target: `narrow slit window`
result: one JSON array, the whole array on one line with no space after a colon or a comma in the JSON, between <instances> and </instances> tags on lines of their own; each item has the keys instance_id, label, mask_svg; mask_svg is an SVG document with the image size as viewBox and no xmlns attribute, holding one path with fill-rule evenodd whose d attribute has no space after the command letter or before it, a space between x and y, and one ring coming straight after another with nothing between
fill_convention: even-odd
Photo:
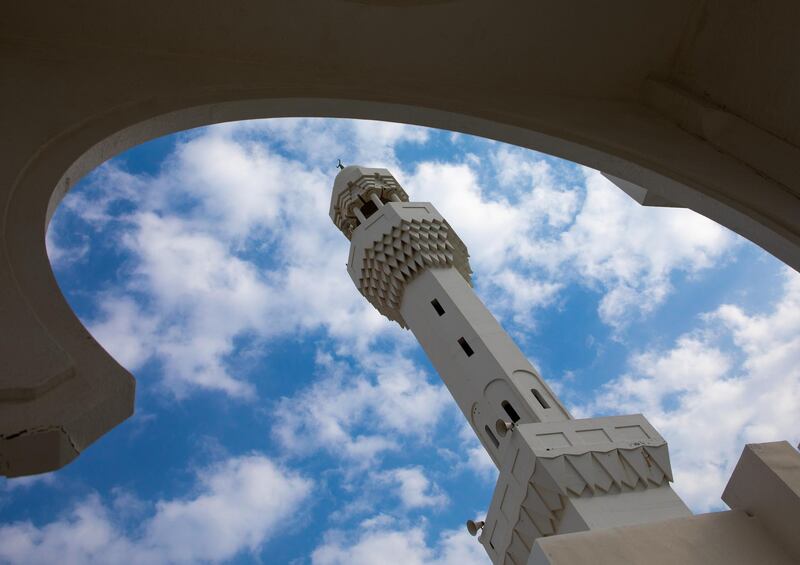
<instances>
[{"instance_id":1,"label":"narrow slit window","mask_svg":"<svg viewBox=\"0 0 800 565\"><path fill-rule=\"evenodd\" d=\"M520 420L520 416L513 407L508 401L504 401L500 404L511 419L513 423L515 423Z\"/></svg>"},{"instance_id":2,"label":"narrow slit window","mask_svg":"<svg viewBox=\"0 0 800 565\"><path fill-rule=\"evenodd\" d=\"M544 409L549 409L550 407L548 403L545 399L537 389L531 389L531 391L537 400Z\"/></svg>"},{"instance_id":3,"label":"narrow slit window","mask_svg":"<svg viewBox=\"0 0 800 565\"><path fill-rule=\"evenodd\" d=\"M444 308L441 305L437 299L432 299L431 304L439 316L442 316L445 312Z\"/></svg>"},{"instance_id":4,"label":"narrow slit window","mask_svg":"<svg viewBox=\"0 0 800 565\"><path fill-rule=\"evenodd\" d=\"M474 351L463 337L462 337L458 339L458 342L461 347L465 353L468 357L472 356L474 353Z\"/></svg>"},{"instance_id":5,"label":"narrow slit window","mask_svg":"<svg viewBox=\"0 0 800 565\"><path fill-rule=\"evenodd\" d=\"M485 431L491 441L495 447L495 448L499 448L499 441L495 436L487 424L485 427Z\"/></svg>"}]
</instances>

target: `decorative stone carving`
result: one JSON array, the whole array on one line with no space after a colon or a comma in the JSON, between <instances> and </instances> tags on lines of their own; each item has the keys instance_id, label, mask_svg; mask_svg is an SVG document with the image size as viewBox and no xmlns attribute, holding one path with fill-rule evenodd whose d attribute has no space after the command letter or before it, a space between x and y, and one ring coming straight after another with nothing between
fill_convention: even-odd
<instances>
[{"instance_id":1,"label":"decorative stone carving","mask_svg":"<svg viewBox=\"0 0 800 565\"><path fill-rule=\"evenodd\" d=\"M358 289L381 313L405 327L405 323L399 313L400 304L405 286L422 270L431 267L455 267L469 283L471 276L466 247L446 221L436 218L403 220L369 248L365 249L360 276L357 282Z\"/></svg>"},{"instance_id":2,"label":"decorative stone carving","mask_svg":"<svg viewBox=\"0 0 800 565\"><path fill-rule=\"evenodd\" d=\"M360 223L353 209L359 209L370 200L371 195L375 194L381 199L408 202L408 195L387 169L379 169L356 166L347 167L338 175L334 186L330 210L330 216L336 226L350 239L354 230Z\"/></svg>"},{"instance_id":3,"label":"decorative stone carving","mask_svg":"<svg viewBox=\"0 0 800 565\"><path fill-rule=\"evenodd\" d=\"M509 556L514 563L528 556L537 538L598 527L598 522L606 522L605 526L652 519L653 501L658 502L657 519L689 515L688 511L669 486L672 474L666 442L642 415L631 415L547 423L522 424L507 435L498 482L480 539L495 563L504 563ZM650 496L639 496L623 501L626 514L609 518L621 507L613 499L626 493L640 494L650 489L657 492Z\"/></svg>"}]
</instances>

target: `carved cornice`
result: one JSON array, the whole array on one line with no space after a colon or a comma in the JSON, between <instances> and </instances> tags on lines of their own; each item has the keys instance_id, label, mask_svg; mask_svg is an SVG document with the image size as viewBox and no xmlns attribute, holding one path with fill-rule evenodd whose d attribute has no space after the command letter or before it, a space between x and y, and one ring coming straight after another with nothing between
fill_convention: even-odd
<instances>
[{"instance_id":1,"label":"carved cornice","mask_svg":"<svg viewBox=\"0 0 800 565\"><path fill-rule=\"evenodd\" d=\"M403 220L369 248L365 248L360 277L357 282L358 289L382 314L406 327L399 310L406 285L425 269L432 268L455 267L470 284L471 282L471 271L466 247L446 221L432 218L424 219Z\"/></svg>"}]
</instances>

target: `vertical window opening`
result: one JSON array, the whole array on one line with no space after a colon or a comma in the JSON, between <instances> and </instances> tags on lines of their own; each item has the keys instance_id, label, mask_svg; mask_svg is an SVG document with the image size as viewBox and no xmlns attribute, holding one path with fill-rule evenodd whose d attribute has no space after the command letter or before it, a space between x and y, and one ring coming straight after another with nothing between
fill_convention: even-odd
<instances>
[{"instance_id":1,"label":"vertical window opening","mask_svg":"<svg viewBox=\"0 0 800 565\"><path fill-rule=\"evenodd\" d=\"M508 401L504 401L500 404L511 419L513 423L515 423L520 420L520 417L516 411Z\"/></svg>"},{"instance_id":2,"label":"vertical window opening","mask_svg":"<svg viewBox=\"0 0 800 565\"><path fill-rule=\"evenodd\" d=\"M491 441L495 447L495 448L499 448L499 441L495 436L487 424L485 427L485 431Z\"/></svg>"},{"instance_id":3,"label":"vertical window opening","mask_svg":"<svg viewBox=\"0 0 800 565\"><path fill-rule=\"evenodd\" d=\"M439 316L442 316L445 312L444 308L441 305L437 299L432 299L431 304Z\"/></svg>"},{"instance_id":4,"label":"vertical window opening","mask_svg":"<svg viewBox=\"0 0 800 565\"><path fill-rule=\"evenodd\" d=\"M474 351L463 337L462 337L458 339L458 342L461 347L465 353L468 357L472 356L474 353Z\"/></svg>"},{"instance_id":5,"label":"vertical window opening","mask_svg":"<svg viewBox=\"0 0 800 565\"><path fill-rule=\"evenodd\" d=\"M360 209L365 218L368 218L378 210L378 208L376 204L370 200L365 203Z\"/></svg>"},{"instance_id":6,"label":"vertical window opening","mask_svg":"<svg viewBox=\"0 0 800 565\"><path fill-rule=\"evenodd\" d=\"M537 400L544 409L548 409L550 408L548 403L547 402L537 389L531 389L531 391Z\"/></svg>"}]
</instances>

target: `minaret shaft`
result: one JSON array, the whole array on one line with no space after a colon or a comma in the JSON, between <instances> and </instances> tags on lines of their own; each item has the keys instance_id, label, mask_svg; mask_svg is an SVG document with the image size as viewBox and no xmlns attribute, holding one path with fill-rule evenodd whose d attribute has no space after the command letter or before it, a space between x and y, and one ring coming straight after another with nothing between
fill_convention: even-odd
<instances>
[{"instance_id":1,"label":"minaret shaft","mask_svg":"<svg viewBox=\"0 0 800 565\"><path fill-rule=\"evenodd\" d=\"M419 342L493 460L499 466L499 441L495 429L495 423L499 418L517 424L566 420L572 418L552 391L541 378L531 364L455 268L430 268L421 273L406 286L400 310L404 320Z\"/></svg>"}]
</instances>

